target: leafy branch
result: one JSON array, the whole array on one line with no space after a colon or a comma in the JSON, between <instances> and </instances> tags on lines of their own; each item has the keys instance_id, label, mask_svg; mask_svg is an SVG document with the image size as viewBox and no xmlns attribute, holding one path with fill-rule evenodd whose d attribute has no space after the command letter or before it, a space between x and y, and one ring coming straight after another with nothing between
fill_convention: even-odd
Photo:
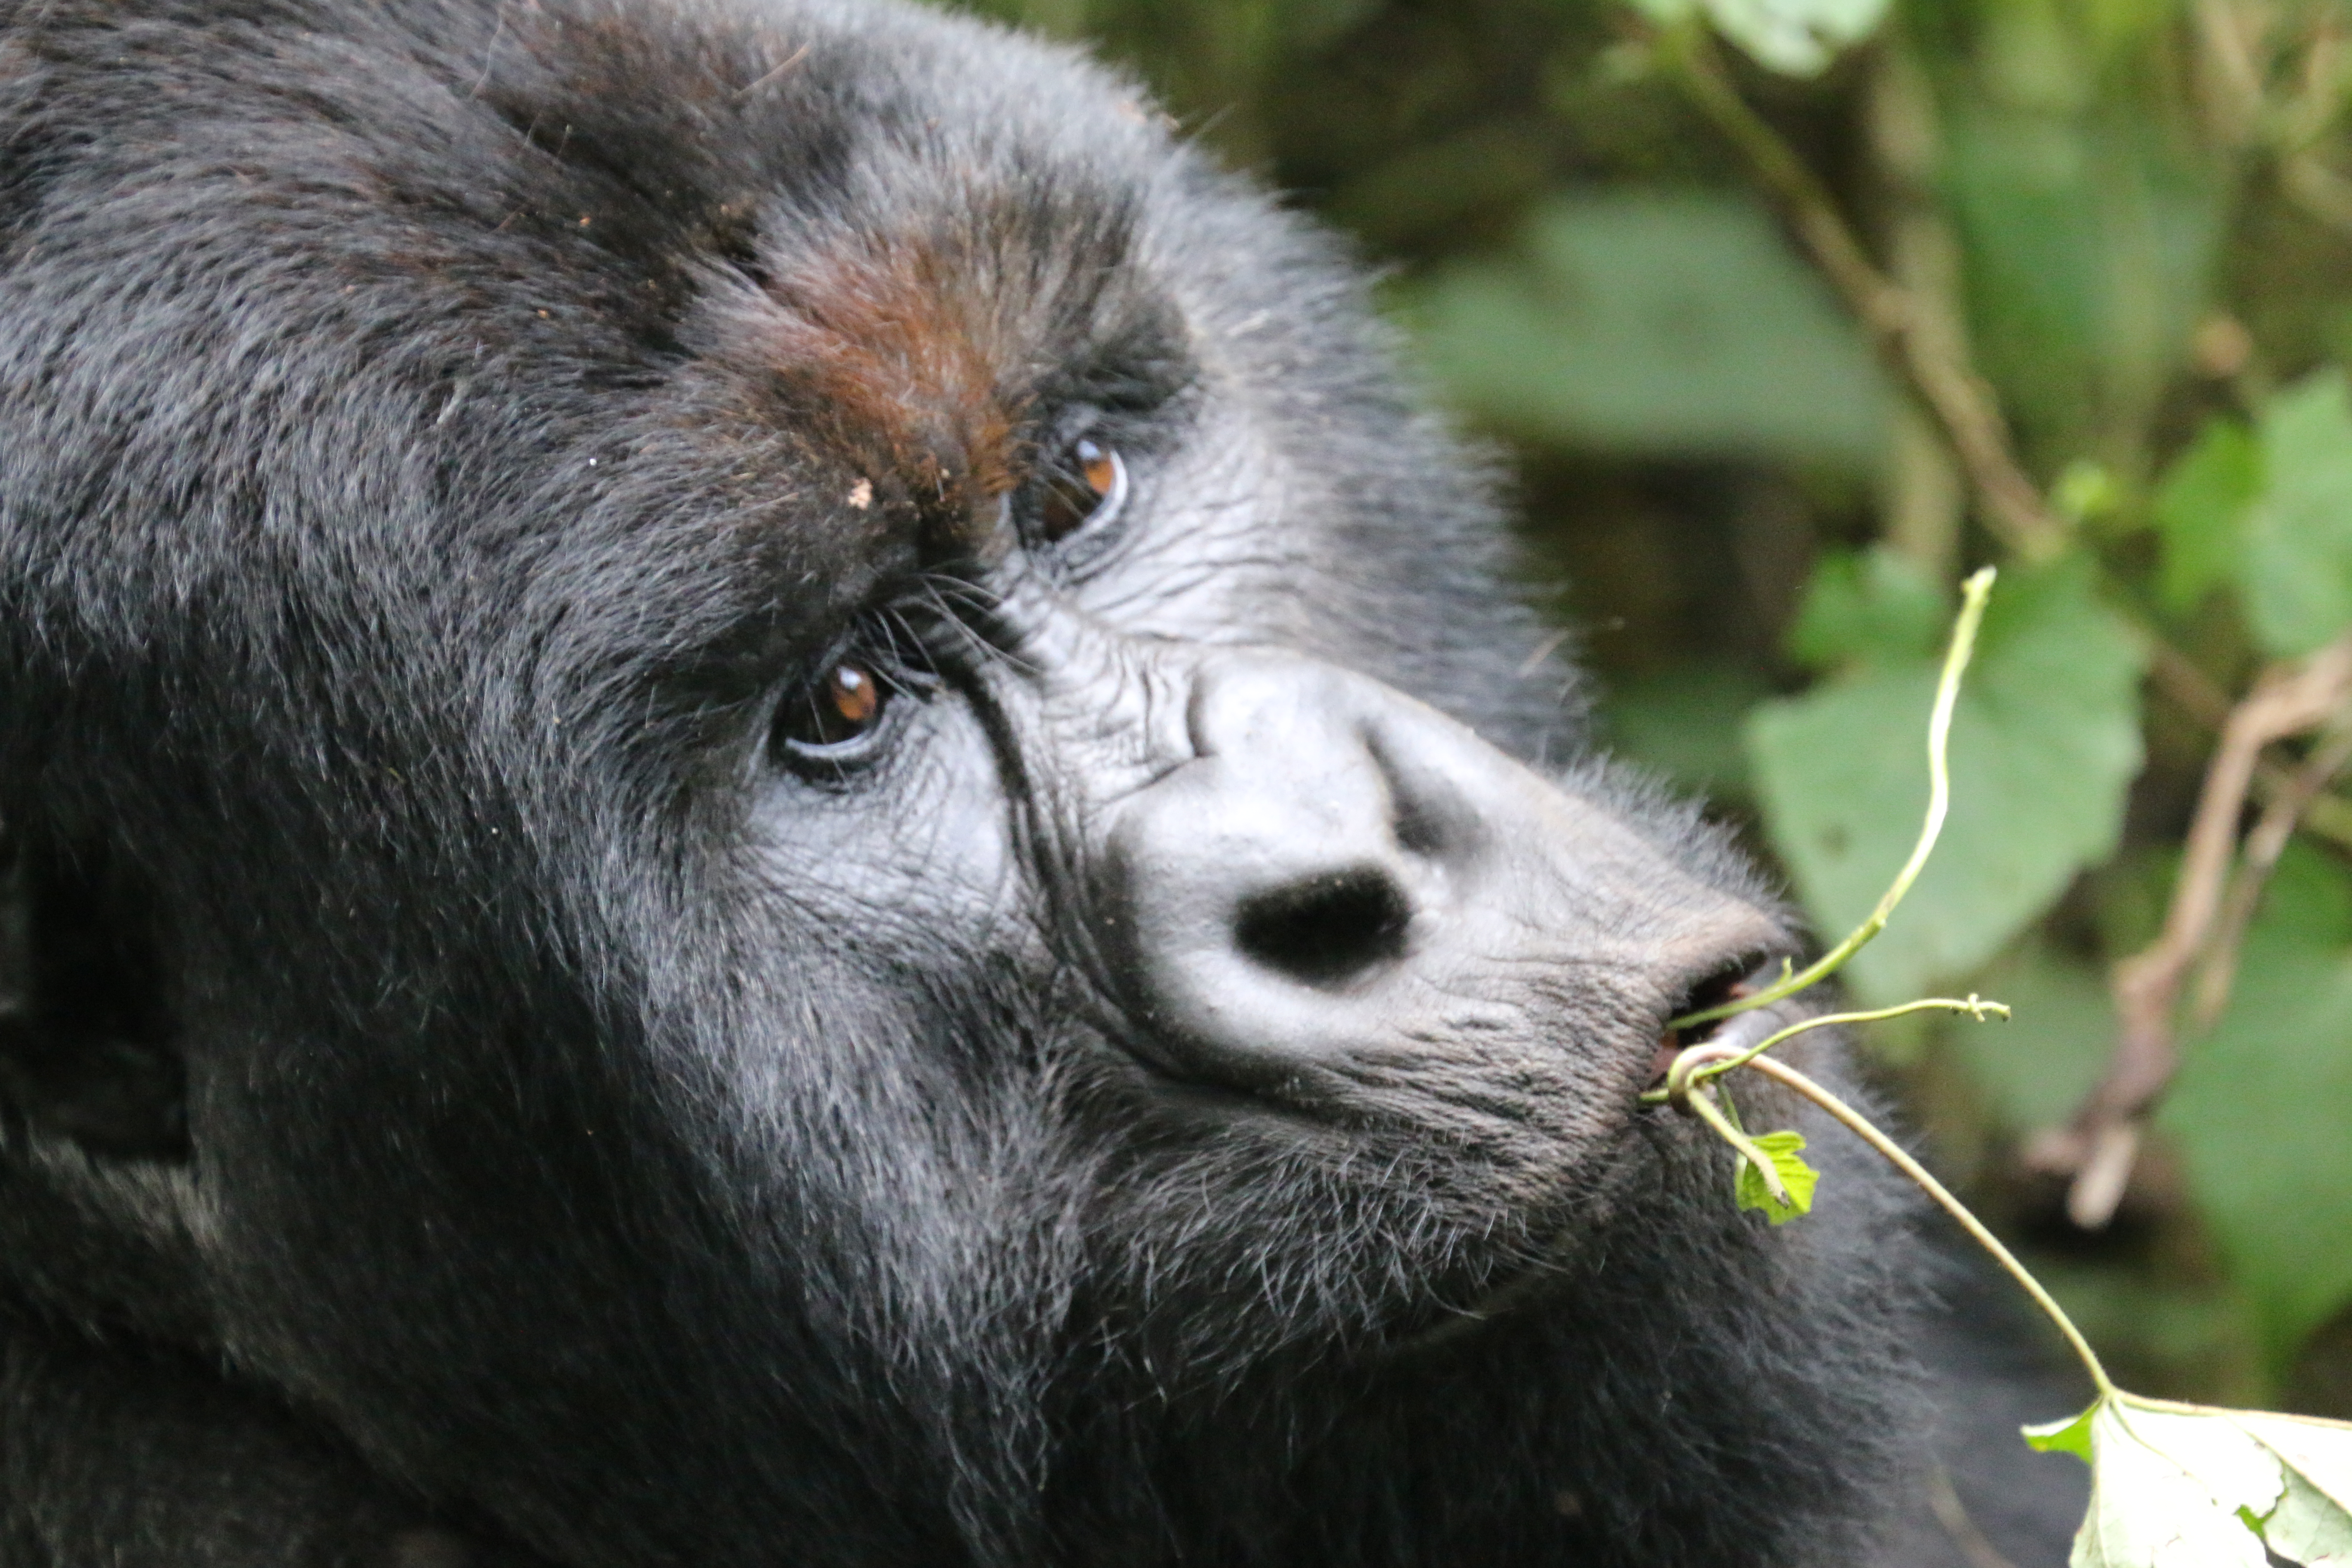
<instances>
[{"instance_id":1,"label":"leafy branch","mask_svg":"<svg viewBox=\"0 0 2352 1568\"><path fill-rule=\"evenodd\" d=\"M1676 1053L1662 1088L1643 1097L1699 1119L1736 1152L1735 1202L1781 1225L1809 1211L1820 1174L1802 1159L1803 1136L1789 1129L1751 1135L1741 1124L1723 1079L1736 1071L1755 1071L1814 1104L1864 1142L1948 1213L2012 1279L2058 1330L2091 1377L2096 1392L2092 1406L2078 1415L2024 1429L2034 1447L2074 1452L2093 1467L2093 1498L2072 1557L2076 1568L2261 1568L2281 1560L2318 1568L2352 1562L2352 1424L2172 1403L2132 1394L2116 1384L2081 1331L2046 1288L1977 1215L1900 1144L1833 1091L1768 1051L1807 1031L1932 1008L2005 1018L2009 1008L1971 996L1962 1002L1937 997L1868 1012L1818 1015L1791 1023L1748 1047L1701 1041ZM1678 1027L1784 999L1828 977L1884 929L1931 853L1949 805L1948 729L1994 574L1990 567L1972 577L1942 666L1929 725L1930 802L1916 847L1868 919L1813 965L1741 1002L1677 1021ZM2241 748L2248 779L2255 748Z\"/></svg>"},{"instance_id":2,"label":"leafy branch","mask_svg":"<svg viewBox=\"0 0 2352 1568\"><path fill-rule=\"evenodd\" d=\"M2193 975L2192 1026L2212 1027L2234 982L2238 945L2288 836L2299 829L2352 847L2352 807L2331 789L2348 762L2330 737L2299 763L2273 755L2281 742L2344 724L2352 707L2352 659L2344 638L2302 658L2279 659L2234 703L2157 631L2095 553L2062 478L2055 504L2021 464L1996 393L1973 367L1964 336L1937 329L1932 306L1876 264L1830 189L1741 92L1709 30L1709 22L1769 66L1788 69L1750 37L1749 9L1725 0L1633 0L1656 23L1650 58L1735 150L1780 211L1792 235L1934 425L1965 476L1987 529L2022 561L2043 563L2071 553L2098 564L2105 607L2128 613L2156 689L2219 735L2162 933L2149 948L2116 964L2110 980L2117 1037L2096 1083L2065 1123L2029 1139L2023 1163L2069 1182L2065 1212L2083 1229L2105 1226L2125 1194L2148 1117L2179 1067L2180 993ZM2315 22L2288 71L2291 48L2274 9L2198 0L2192 20L2211 81L2218 135L2234 157L2268 156L2283 191L2308 208L2352 226L2352 183L2322 166L2311 149L2352 94L2342 26ZM1775 9L1786 26L1811 27L1837 46L1859 39L1885 7L1797 4ZM2250 797L2265 805L2264 819L2241 841L2239 825ZM2275 103L2266 84L2279 75L2298 84Z\"/></svg>"}]
</instances>

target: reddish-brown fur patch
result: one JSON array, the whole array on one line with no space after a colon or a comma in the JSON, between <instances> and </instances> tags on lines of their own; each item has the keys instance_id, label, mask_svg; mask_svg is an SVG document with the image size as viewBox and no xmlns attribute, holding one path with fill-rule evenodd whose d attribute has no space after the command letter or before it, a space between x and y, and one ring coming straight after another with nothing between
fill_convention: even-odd
<instances>
[{"instance_id":1,"label":"reddish-brown fur patch","mask_svg":"<svg viewBox=\"0 0 2352 1568\"><path fill-rule=\"evenodd\" d=\"M963 247L902 239L865 241L855 253L829 255L769 285L778 308L759 349L840 456L874 480L883 500L897 492L960 532L1015 484L1019 399L1001 384L1004 331L983 302L989 285L972 270L984 263Z\"/></svg>"}]
</instances>

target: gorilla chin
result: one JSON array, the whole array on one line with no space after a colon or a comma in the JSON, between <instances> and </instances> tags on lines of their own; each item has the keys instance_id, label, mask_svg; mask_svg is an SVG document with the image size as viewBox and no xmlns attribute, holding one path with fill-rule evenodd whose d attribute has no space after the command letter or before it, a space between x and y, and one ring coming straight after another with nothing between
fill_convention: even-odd
<instances>
[{"instance_id":1,"label":"gorilla chin","mask_svg":"<svg viewBox=\"0 0 2352 1568\"><path fill-rule=\"evenodd\" d=\"M0 1563L34 1568L1171 1564L1928 1564L1885 1532L1915 1476L1925 1248L1904 1198L1830 1134L1821 1207L1785 1230L1733 1212L1721 1152L1639 1100L1675 1017L1794 950L1786 915L1715 829L1588 749L1570 678L1517 596L1486 472L1421 408L1339 248L1171 136L1132 84L1069 51L885 0L0 0ZM1758 1090L1751 1114L1813 1125Z\"/></svg>"}]
</instances>

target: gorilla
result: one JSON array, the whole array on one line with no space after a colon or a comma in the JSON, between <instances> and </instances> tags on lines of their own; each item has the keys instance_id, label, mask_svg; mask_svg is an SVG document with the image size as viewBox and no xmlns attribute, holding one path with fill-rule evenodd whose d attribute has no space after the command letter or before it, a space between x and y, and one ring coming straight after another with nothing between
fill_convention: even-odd
<instances>
[{"instance_id":1,"label":"gorilla","mask_svg":"<svg viewBox=\"0 0 2352 1568\"><path fill-rule=\"evenodd\" d=\"M1832 1565L1937 1560L1893 1517L1927 1475L1933 1255L1906 1199L1828 1130L1820 1211L1781 1229L1735 1212L1720 1145L1638 1096L1678 1040L1668 1021L1795 950L1792 920L1696 814L1597 761L1510 570L1489 474L1423 410L1341 248L1187 146L1132 84L1070 52L887 0L0 0L0 1561L9 1568L1335 1564ZM1756 1090L1752 1115L1815 1125Z\"/></svg>"}]
</instances>

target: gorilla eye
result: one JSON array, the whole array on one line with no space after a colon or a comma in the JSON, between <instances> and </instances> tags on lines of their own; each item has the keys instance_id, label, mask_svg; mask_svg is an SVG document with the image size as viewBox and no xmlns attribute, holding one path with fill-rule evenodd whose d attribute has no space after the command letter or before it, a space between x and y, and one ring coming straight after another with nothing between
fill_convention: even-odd
<instances>
[{"instance_id":1,"label":"gorilla eye","mask_svg":"<svg viewBox=\"0 0 2352 1568\"><path fill-rule=\"evenodd\" d=\"M821 681L802 695L788 699L777 717L773 731L778 741L803 752L835 751L868 737L877 729L891 690L871 667L853 658L837 661Z\"/></svg>"},{"instance_id":2,"label":"gorilla eye","mask_svg":"<svg viewBox=\"0 0 2352 1568\"><path fill-rule=\"evenodd\" d=\"M1114 448L1084 437L1070 444L1046 474L1045 492L1039 513L1040 532L1048 542L1060 541L1086 527L1108 522L1125 503L1129 484L1125 465Z\"/></svg>"}]
</instances>

